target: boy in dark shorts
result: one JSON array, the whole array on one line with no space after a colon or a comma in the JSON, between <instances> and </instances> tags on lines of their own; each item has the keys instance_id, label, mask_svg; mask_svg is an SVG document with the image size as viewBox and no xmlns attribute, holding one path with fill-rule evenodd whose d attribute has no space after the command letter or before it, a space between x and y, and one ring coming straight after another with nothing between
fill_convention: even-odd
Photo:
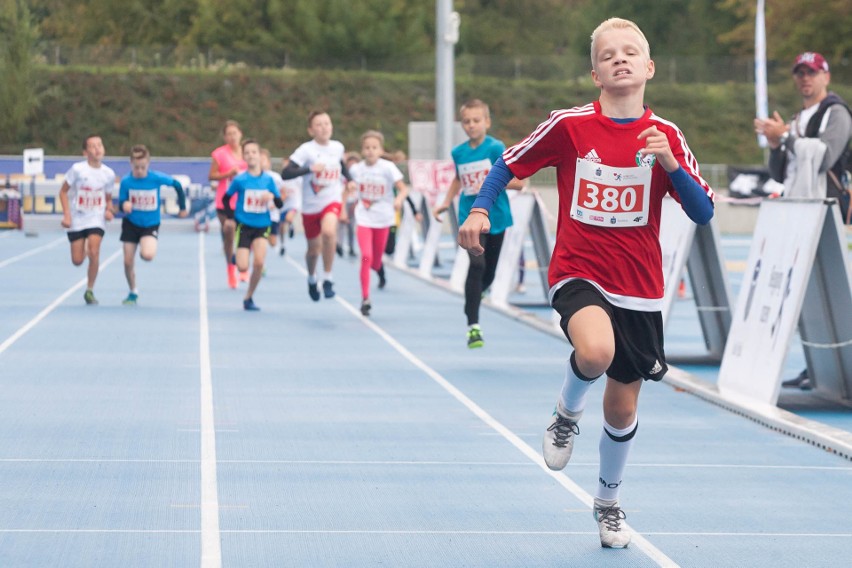
<instances>
[{"instance_id":1,"label":"boy in dark shorts","mask_svg":"<svg viewBox=\"0 0 852 568\"><path fill-rule=\"evenodd\" d=\"M663 346L662 323L663 276L659 232L662 201L667 193L676 199L693 222L704 225L713 217L713 191L700 176L697 163L679 128L656 115L643 103L646 82L653 77L655 70L646 38L635 23L614 17L602 23L591 36L592 78L601 91L599 100L581 107L554 111L529 137L507 150L490 171L459 234L459 244L475 254L482 253L479 236L489 230L489 209L510 178L525 179L543 167L556 167L560 203L556 242L549 269L550 301L561 317L561 327L573 346L562 390L543 442L544 459L549 468L561 471L569 460L590 385L605 374L604 425L599 444L600 464L594 511L603 548L625 548L632 537L623 522L625 515L617 500L629 451L638 427L637 411L639 390L645 380L660 381L667 370Z\"/></svg>"},{"instance_id":2,"label":"boy in dark shorts","mask_svg":"<svg viewBox=\"0 0 852 568\"><path fill-rule=\"evenodd\" d=\"M131 149L130 156L132 172L121 179L119 195L119 207L126 215L123 219L120 239L124 244L124 269L130 293L123 301L124 305L135 306L138 299L135 272L135 255L138 247L142 259L149 262L156 256L158 232L161 219L160 214L160 190L162 186L172 186L176 191L180 217L187 217L185 194L181 184L172 177L160 172L149 170L150 160L150 151L143 145L136 145Z\"/></svg>"},{"instance_id":3,"label":"boy in dark shorts","mask_svg":"<svg viewBox=\"0 0 852 568\"><path fill-rule=\"evenodd\" d=\"M261 309L254 304L253 295L262 276L271 228L270 203L278 208L282 207L283 202L277 185L271 176L262 169L261 149L258 143L250 138L242 143L243 157L249 169L234 178L225 195L223 202L226 212L230 211L230 196L236 195L236 209L234 215L237 224L236 233L236 264L239 271L244 274L248 271L250 255L253 255L252 270L247 291L243 303L244 309L248 311L257 311Z\"/></svg>"},{"instance_id":4,"label":"boy in dark shorts","mask_svg":"<svg viewBox=\"0 0 852 568\"><path fill-rule=\"evenodd\" d=\"M76 163L67 171L59 196L63 212L61 225L68 230L72 263L76 266L81 265L88 257L87 284L83 299L87 305L98 305L93 290L99 267L99 258L102 239L105 233L105 222L113 219L112 195L116 179L114 171L101 162L106 154L102 138L97 135L89 135L84 140L82 146L85 160Z\"/></svg>"}]
</instances>

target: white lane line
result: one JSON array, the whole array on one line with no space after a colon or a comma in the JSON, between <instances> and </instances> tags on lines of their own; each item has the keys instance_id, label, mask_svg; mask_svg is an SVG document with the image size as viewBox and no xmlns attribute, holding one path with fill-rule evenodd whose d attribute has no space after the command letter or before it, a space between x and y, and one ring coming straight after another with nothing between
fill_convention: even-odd
<instances>
[{"instance_id":1,"label":"white lane line","mask_svg":"<svg viewBox=\"0 0 852 568\"><path fill-rule=\"evenodd\" d=\"M87 284L87 279L85 278L67 290L32 319L6 339L0 346L0 355L48 315L57 307L64 302L67 298ZM122 250L121 248L114 253L105 261L100 264L99 269L99 273L102 271L121 254Z\"/></svg>"},{"instance_id":2,"label":"white lane line","mask_svg":"<svg viewBox=\"0 0 852 568\"><path fill-rule=\"evenodd\" d=\"M539 453L527 444L518 436L494 418L440 374L426 364L371 320L362 316L359 310L338 295L334 299L354 316L359 319L412 364L422 371L482 421L500 434L543 471L561 485L586 506L590 509L593 507L593 497L563 473L551 471L546 465ZM632 544L660 566L678 566L675 562L636 531L628 527L633 533ZM303 274L307 275L306 271L291 258L287 256L287 261Z\"/></svg>"},{"instance_id":3,"label":"white lane line","mask_svg":"<svg viewBox=\"0 0 852 568\"><path fill-rule=\"evenodd\" d=\"M205 258L205 233L199 232L198 236L199 248L199 304L200 392L201 424L201 568L218 568L222 566L217 478L216 447L216 432L214 419L210 346Z\"/></svg>"},{"instance_id":4,"label":"white lane line","mask_svg":"<svg viewBox=\"0 0 852 568\"><path fill-rule=\"evenodd\" d=\"M518 462L462 461L365 460L276 460L233 459L229 460L217 460L217 464L289 465L368 466L394 466L499 467L531 467L538 465L528 461ZM679 468L694 469L723 469L727 471L738 469L792 471L816 471L848 473L852 472L852 467L830 466L767 465L733 464L643 464L631 464L631 468L654 468L670 470ZM191 459L91 458L0 458L0 463L128 463L177 464L181 463L198 464L201 460ZM598 467L598 462L572 462L572 467ZM200 428L190 432L201 433ZM222 433L223 429L217 429L216 433Z\"/></svg>"},{"instance_id":5,"label":"white lane line","mask_svg":"<svg viewBox=\"0 0 852 568\"><path fill-rule=\"evenodd\" d=\"M405 536L428 535L513 536L598 536L598 531L504 531L482 530L331 530L252 529L227 529L220 532L227 534L262 534L327 535L401 535ZM652 536L686 537L757 538L815 538L819 539L840 538L852 538L852 533L839 533L751 532L645 532ZM198 534L202 531L195 529L0 529L0 534L41 533L64 534Z\"/></svg>"},{"instance_id":6,"label":"white lane line","mask_svg":"<svg viewBox=\"0 0 852 568\"><path fill-rule=\"evenodd\" d=\"M64 241L67 241L67 237L62 236L46 244L0 262L0 268L2 268L13 263L53 247Z\"/></svg>"}]
</instances>

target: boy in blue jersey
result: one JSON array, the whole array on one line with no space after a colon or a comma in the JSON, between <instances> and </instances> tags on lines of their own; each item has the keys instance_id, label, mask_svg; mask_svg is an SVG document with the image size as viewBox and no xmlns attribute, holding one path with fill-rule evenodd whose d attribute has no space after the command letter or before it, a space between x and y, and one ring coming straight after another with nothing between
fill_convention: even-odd
<instances>
[{"instance_id":1,"label":"boy in blue jersey","mask_svg":"<svg viewBox=\"0 0 852 568\"><path fill-rule=\"evenodd\" d=\"M263 171L261 148L255 140L247 139L242 144L244 159L248 167L247 171L235 177L226 192L227 199L223 199L223 205L227 213L230 209L230 196L237 194L235 217L237 225L235 238L237 242L236 263L238 269L242 274L248 270L250 254L253 254L252 271L247 292L243 304L246 311L259 311L253 300L253 294L262 276L269 236L271 231L270 202L280 209L283 204L277 184L269 174Z\"/></svg>"},{"instance_id":2,"label":"boy in blue jersey","mask_svg":"<svg viewBox=\"0 0 852 568\"><path fill-rule=\"evenodd\" d=\"M452 204L455 197L461 191L459 202L459 224L464 223L482 184L495 161L500 158L506 147L503 142L486 134L491 125L489 106L479 99L472 99L460 107L461 124L469 140L452 149L452 157L456 167L456 177L453 181L443 203L434 210L434 216L440 221L442 215ZM470 264L465 284L465 312L468 324L467 343L469 348L483 347L484 343L479 322L479 310L483 291L493 282L505 231L513 222L508 197L504 191L498 198L491 213L491 230L480 235L481 244L485 251L482 255L469 254ZM505 186L510 189L522 189L524 184L515 177Z\"/></svg>"},{"instance_id":3,"label":"boy in blue jersey","mask_svg":"<svg viewBox=\"0 0 852 568\"><path fill-rule=\"evenodd\" d=\"M119 207L126 215L123 220L120 239L124 244L124 269L130 292L122 304L135 306L139 295L136 286L134 259L138 247L141 259L151 262L156 254L158 231L160 223L160 187L165 186L173 186L177 194L179 209L179 217L187 217L185 194L181 184L172 177L160 172L149 170L150 160L150 151L143 145L136 145L131 150L130 157L132 173L123 177L120 184Z\"/></svg>"}]
</instances>

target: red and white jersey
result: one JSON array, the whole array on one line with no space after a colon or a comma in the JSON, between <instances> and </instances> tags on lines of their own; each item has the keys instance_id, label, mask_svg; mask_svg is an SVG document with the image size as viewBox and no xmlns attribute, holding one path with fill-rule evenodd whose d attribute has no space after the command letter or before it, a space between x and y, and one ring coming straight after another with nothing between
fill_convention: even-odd
<instances>
[{"instance_id":1,"label":"red and white jersey","mask_svg":"<svg viewBox=\"0 0 852 568\"><path fill-rule=\"evenodd\" d=\"M318 173L309 173L303 176L302 197L302 212L306 214L316 214L321 212L329 205L335 202L341 202L343 190L342 173L342 162L344 155L344 145L334 139L323 145L311 140L298 147L294 153L290 156L290 160L302 167L310 167L314 164L320 163L324 165L324 169Z\"/></svg>"},{"instance_id":2,"label":"red and white jersey","mask_svg":"<svg viewBox=\"0 0 852 568\"><path fill-rule=\"evenodd\" d=\"M115 186L116 176L113 170L104 164L95 169L84 160L73 164L65 175L65 181L69 186L68 198L71 217L71 225L68 232L75 232L90 228L96 228L105 229L105 211L108 204L108 198L113 192Z\"/></svg>"},{"instance_id":3,"label":"red and white jersey","mask_svg":"<svg viewBox=\"0 0 852 568\"><path fill-rule=\"evenodd\" d=\"M599 101L584 106L555 111L524 140L503 152L504 161L515 176L523 180L544 167L556 167L559 199L556 242L549 269L550 298L566 281L579 278L593 283L613 305L640 311L658 311L662 308L663 286L662 257L659 239L659 231L662 199L668 193L679 201L669 176L653 155L643 156L638 152L646 143L637 137L642 131L653 126L666 135L673 153L680 165L713 199L714 193L700 175L697 161L676 125L657 116L648 107L640 118L628 123L620 123L602 115Z\"/></svg>"}]
</instances>

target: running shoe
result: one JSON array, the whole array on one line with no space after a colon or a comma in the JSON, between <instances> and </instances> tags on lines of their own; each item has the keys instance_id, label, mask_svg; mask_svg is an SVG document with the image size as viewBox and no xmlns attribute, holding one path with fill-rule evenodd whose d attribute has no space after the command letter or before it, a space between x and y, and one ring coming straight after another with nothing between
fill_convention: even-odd
<instances>
[{"instance_id":1,"label":"running shoe","mask_svg":"<svg viewBox=\"0 0 852 568\"><path fill-rule=\"evenodd\" d=\"M284 246L281 246L279 250L279 256L283 256L286 254L286 250Z\"/></svg>"},{"instance_id":2,"label":"running shoe","mask_svg":"<svg viewBox=\"0 0 852 568\"><path fill-rule=\"evenodd\" d=\"M250 275L248 270L244 272L239 272L239 280L242 282L248 282L250 278Z\"/></svg>"},{"instance_id":3,"label":"running shoe","mask_svg":"<svg viewBox=\"0 0 852 568\"><path fill-rule=\"evenodd\" d=\"M318 288L317 283L313 283L309 282L308 287L309 295L312 300L316 302L320 300L320 294Z\"/></svg>"},{"instance_id":4,"label":"running shoe","mask_svg":"<svg viewBox=\"0 0 852 568\"><path fill-rule=\"evenodd\" d=\"M478 327L473 327L468 330L467 335L467 346L471 349L476 348L480 348L484 346L484 340L481 333L481 329Z\"/></svg>"},{"instance_id":5,"label":"running shoe","mask_svg":"<svg viewBox=\"0 0 852 568\"><path fill-rule=\"evenodd\" d=\"M227 279L229 288L234 289L238 286L238 279L236 266L233 264L228 264L227 272L228 270Z\"/></svg>"},{"instance_id":6,"label":"running shoe","mask_svg":"<svg viewBox=\"0 0 852 568\"><path fill-rule=\"evenodd\" d=\"M336 247L336 254L340 257L342 258L344 255L343 247L339 244L337 244Z\"/></svg>"},{"instance_id":7,"label":"running shoe","mask_svg":"<svg viewBox=\"0 0 852 568\"><path fill-rule=\"evenodd\" d=\"M349 257L353 258L357 257L357 254L354 249L350 248L348 252Z\"/></svg>"},{"instance_id":8,"label":"running shoe","mask_svg":"<svg viewBox=\"0 0 852 568\"><path fill-rule=\"evenodd\" d=\"M99 302L97 300L94 295L92 290L87 290L84 294L84 300L87 305L98 305Z\"/></svg>"},{"instance_id":9,"label":"running shoe","mask_svg":"<svg viewBox=\"0 0 852 568\"><path fill-rule=\"evenodd\" d=\"M583 413L577 413L569 418L567 412L561 407L561 402L557 402L557 407L553 410L552 420L545 433L543 441L543 453L544 461L551 470L558 471L564 469L570 459L573 450L574 436L579 434L578 421Z\"/></svg>"},{"instance_id":10,"label":"running shoe","mask_svg":"<svg viewBox=\"0 0 852 568\"><path fill-rule=\"evenodd\" d=\"M260 311L259 307L255 305L252 298L243 301L244 309L244 310L249 311Z\"/></svg>"},{"instance_id":11,"label":"running shoe","mask_svg":"<svg viewBox=\"0 0 852 568\"><path fill-rule=\"evenodd\" d=\"M379 278L378 287L380 289L384 289L387 282L386 278L384 265L382 265L377 272Z\"/></svg>"},{"instance_id":12,"label":"running shoe","mask_svg":"<svg viewBox=\"0 0 852 568\"><path fill-rule=\"evenodd\" d=\"M326 280L322 282L323 294L326 298L332 298L336 295L333 289L333 281Z\"/></svg>"},{"instance_id":13,"label":"running shoe","mask_svg":"<svg viewBox=\"0 0 852 568\"><path fill-rule=\"evenodd\" d=\"M606 501L595 498L594 503L594 517L598 524L599 528L601 547L618 549L623 548L627 548L631 540L631 534L625 523L626 515L618 505L617 501Z\"/></svg>"},{"instance_id":14,"label":"running shoe","mask_svg":"<svg viewBox=\"0 0 852 568\"><path fill-rule=\"evenodd\" d=\"M360 310L362 315L366 317L370 315L371 305L369 299L366 299L362 302Z\"/></svg>"},{"instance_id":15,"label":"running shoe","mask_svg":"<svg viewBox=\"0 0 852 568\"><path fill-rule=\"evenodd\" d=\"M136 293L130 292L127 297L123 300L122 304L124 305L131 306L135 306L137 303L138 296Z\"/></svg>"}]
</instances>

